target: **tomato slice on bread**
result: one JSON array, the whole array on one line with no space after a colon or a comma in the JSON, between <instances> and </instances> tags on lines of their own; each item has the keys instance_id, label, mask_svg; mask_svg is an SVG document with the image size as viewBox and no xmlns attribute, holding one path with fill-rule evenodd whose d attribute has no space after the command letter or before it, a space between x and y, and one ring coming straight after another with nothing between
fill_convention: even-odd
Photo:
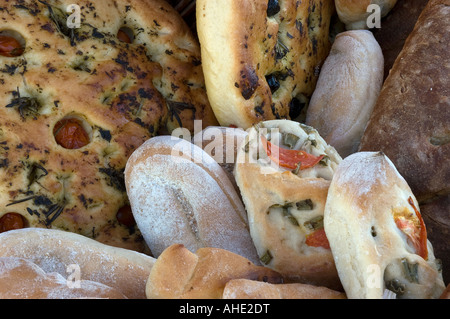
<instances>
[{"instance_id":1,"label":"tomato slice on bread","mask_svg":"<svg viewBox=\"0 0 450 319\"><path fill-rule=\"evenodd\" d=\"M427 234L425 225L421 215L419 211L416 207L412 198L413 197L409 197L408 202L414 210L415 214L411 214L406 211L403 213L394 213L394 220L398 228L406 235L408 239L412 244L417 254L426 260L427 260L428 256L427 241Z\"/></svg>"},{"instance_id":2,"label":"tomato slice on bread","mask_svg":"<svg viewBox=\"0 0 450 319\"><path fill-rule=\"evenodd\" d=\"M324 155L319 156L315 156L304 151L298 150L293 150L279 147L269 142L264 136L260 136L265 150L270 159L279 165L279 166L291 169L296 169L300 165L300 170L302 170L313 167L319 163L324 157Z\"/></svg>"}]
</instances>

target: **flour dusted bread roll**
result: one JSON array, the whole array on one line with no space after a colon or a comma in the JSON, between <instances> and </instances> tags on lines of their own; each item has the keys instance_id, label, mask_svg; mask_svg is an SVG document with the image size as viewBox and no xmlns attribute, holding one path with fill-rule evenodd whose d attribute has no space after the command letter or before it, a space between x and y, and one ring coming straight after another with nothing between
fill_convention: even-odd
<instances>
[{"instance_id":1,"label":"flour dusted bread roll","mask_svg":"<svg viewBox=\"0 0 450 319\"><path fill-rule=\"evenodd\" d=\"M281 273L289 280L336 288L340 287L339 281L331 252L329 248L323 228L323 215L329 184L335 170L341 160L339 154L320 137L316 130L308 126L289 120L274 120L262 122L249 130L249 134L239 151L235 171L236 181L239 188L248 214L251 236L263 264Z\"/></svg>"},{"instance_id":2,"label":"flour dusted bread roll","mask_svg":"<svg viewBox=\"0 0 450 319\"><path fill-rule=\"evenodd\" d=\"M216 1L196 0L197 29L201 47L202 65L209 99L217 119L222 126L234 125L246 129L260 121L287 118L297 118L307 103L315 87L320 68L330 49L329 35L330 21L335 8L332 0L316 0L298 1L292 0L278 1L256 0L220 0Z\"/></svg>"},{"instance_id":3,"label":"flour dusted bread roll","mask_svg":"<svg viewBox=\"0 0 450 319\"><path fill-rule=\"evenodd\" d=\"M133 153L127 164L125 172L125 180L133 214L140 229L154 256L158 257L166 248L173 244L183 244L190 250L194 252L203 247L214 247L226 249L250 259L254 262L258 262L257 254L249 233L247 218L244 206L225 172L214 159L199 147L183 139L170 136L158 136L147 141Z\"/></svg>"},{"instance_id":4,"label":"flour dusted bread roll","mask_svg":"<svg viewBox=\"0 0 450 319\"><path fill-rule=\"evenodd\" d=\"M226 283L223 293L223 299L345 299L346 297L343 292L332 290L328 288L298 283L276 284L246 279L233 279Z\"/></svg>"},{"instance_id":5,"label":"flour dusted bread roll","mask_svg":"<svg viewBox=\"0 0 450 319\"><path fill-rule=\"evenodd\" d=\"M222 298L224 288L227 282L233 279L241 278L267 282L272 283L280 283L284 280L279 273L263 266L253 264L252 262L245 258L229 251L217 248L201 248L195 252L192 252L182 245L176 244L167 248L158 258L149 276L146 288L147 297L151 299L218 299Z\"/></svg>"},{"instance_id":6,"label":"flour dusted bread roll","mask_svg":"<svg viewBox=\"0 0 450 319\"><path fill-rule=\"evenodd\" d=\"M76 282L68 280L58 273L47 273L34 263L26 259L13 257L0 257L0 298L3 299L127 299L124 295L117 290L100 283L84 280Z\"/></svg>"},{"instance_id":7,"label":"flour dusted bread roll","mask_svg":"<svg viewBox=\"0 0 450 319\"><path fill-rule=\"evenodd\" d=\"M347 30L356 29L368 29L367 20L370 15L375 12L367 9L371 5L377 5L379 9L380 17L381 18L386 16L396 4L397 0L335 0L336 9L340 20L345 23Z\"/></svg>"},{"instance_id":8,"label":"flour dusted bread roll","mask_svg":"<svg viewBox=\"0 0 450 319\"><path fill-rule=\"evenodd\" d=\"M65 278L79 270L80 279L99 283L108 286L131 299L140 299L145 298L145 287L147 279L155 259L144 254L131 250L106 245L87 237L70 232L52 229L26 228L27 229L13 230L0 234L0 257L12 257L26 259L42 269L37 271L34 267L24 266L31 270L35 269L36 278L40 277L41 270L46 273L56 273ZM78 268L68 268L73 265ZM44 280L46 276L42 276Z\"/></svg>"},{"instance_id":9,"label":"flour dusted bread roll","mask_svg":"<svg viewBox=\"0 0 450 319\"><path fill-rule=\"evenodd\" d=\"M366 30L343 31L337 35L330 52L323 66L314 92L309 105L305 123L315 128L328 144L332 145L343 158L357 151L362 137L383 84L384 70L384 63L383 54L379 45L371 32Z\"/></svg>"},{"instance_id":10,"label":"flour dusted bread roll","mask_svg":"<svg viewBox=\"0 0 450 319\"><path fill-rule=\"evenodd\" d=\"M445 288L439 263L434 256L433 248L427 237L426 227L422 219L417 202L409 186L390 160L382 152L361 152L352 155L343 160L337 169L330 186L324 216L324 225L341 281L348 298L382 298L385 289L393 291L398 298L439 298Z\"/></svg>"}]
</instances>

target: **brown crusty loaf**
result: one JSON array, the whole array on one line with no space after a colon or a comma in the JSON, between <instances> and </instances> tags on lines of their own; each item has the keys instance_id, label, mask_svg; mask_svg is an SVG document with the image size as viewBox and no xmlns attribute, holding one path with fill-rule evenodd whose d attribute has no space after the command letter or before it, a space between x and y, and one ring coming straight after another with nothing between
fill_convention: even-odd
<instances>
[{"instance_id":1,"label":"brown crusty loaf","mask_svg":"<svg viewBox=\"0 0 450 319\"><path fill-rule=\"evenodd\" d=\"M418 204L409 186L386 155L380 152L359 152L349 156L343 160L337 169L330 185L324 215L324 226L343 287L348 298L353 299L365 298L374 299L382 298L386 289L393 291L398 298L439 298L445 288L440 262L434 256L432 243L427 239L426 226L422 220Z\"/></svg>"},{"instance_id":2,"label":"brown crusty loaf","mask_svg":"<svg viewBox=\"0 0 450 319\"><path fill-rule=\"evenodd\" d=\"M346 299L345 293L329 289L329 288L299 283L273 284L270 283L246 279L233 279L226 283L223 293L223 299Z\"/></svg>"},{"instance_id":3,"label":"brown crusty loaf","mask_svg":"<svg viewBox=\"0 0 450 319\"><path fill-rule=\"evenodd\" d=\"M442 235L449 232L449 222L450 210L448 205L450 193L450 59L449 52L450 32L450 0L431 0L425 7L392 68L385 82L362 140L360 150L365 151L382 151L394 162L400 173L407 181L424 211L424 219L429 225L430 238L436 247L436 256L442 259L444 267L450 268L450 248ZM450 280L447 274L446 283ZM434 207L431 211L428 207Z\"/></svg>"},{"instance_id":4,"label":"brown crusty loaf","mask_svg":"<svg viewBox=\"0 0 450 319\"><path fill-rule=\"evenodd\" d=\"M450 0L431 0L419 18L415 28L407 40L388 77L385 82L362 140L360 150L365 151L383 151L394 163L400 172L408 182L420 202L441 194L448 194L450 190L450 128L450 76L450 57L448 53Z\"/></svg>"},{"instance_id":5,"label":"brown crusty loaf","mask_svg":"<svg viewBox=\"0 0 450 319\"><path fill-rule=\"evenodd\" d=\"M382 21L382 28L375 28L371 30L382 49L385 62L385 70L384 79L388 76L389 72L402 49L407 38L413 29L421 12L429 0L399 0L397 3L389 13Z\"/></svg>"},{"instance_id":6,"label":"brown crusty loaf","mask_svg":"<svg viewBox=\"0 0 450 319\"><path fill-rule=\"evenodd\" d=\"M0 299L127 299L122 293L115 289L100 283L86 280L79 280L77 283L75 277L73 281L65 278L58 273L47 273L41 268L32 262L26 259L14 257L0 257Z\"/></svg>"},{"instance_id":7,"label":"brown crusty loaf","mask_svg":"<svg viewBox=\"0 0 450 319\"><path fill-rule=\"evenodd\" d=\"M384 58L380 47L372 33L366 30L354 30L339 33L336 37L330 52L323 66L314 92L311 99L307 112L305 124L315 128L328 144L334 147L343 158L357 151L363 134L383 84L384 70Z\"/></svg>"},{"instance_id":8,"label":"brown crusty loaf","mask_svg":"<svg viewBox=\"0 0 450 319\"><path fill-rule=\"evenodd\" d=\"M223 249L215 248L202 248L195 252L192 252L180 244L175 244L167 248L157 259L148 279L146 290L147 298L152 299L220 299L223 295L223 290L227 282L233 279L241 278L262 281L272 283L282 283L283 279L281 275L271 269L261 266L256 265L247 259L243 257Z\"/></svg>"},{"instance_id":9,"label":"brown crusty loaf","mask_svg":"<svg viewBox=\"0 0 450 319\"><path fill-rule=\"evenodd\" d=\"M335 0L336 10L338 14L339 18L346 26L347 30L364 29L368 29L367 20L373 12L367 9L371 4L378 5L380 10L380 18L385 17L396 4L397 0Z\"/></svg>"},{"instance_id":10,"label":"brown crusty loaf","mask_svg":"<svg viewBox=\"0 0 450 319\"><path fill-rule=\"evenodd\" d=\"M224 126L234 125L246 129L262 120L297 118L313 92L320 68L330 49L329 32L331 17L335 10L333 0L283 1L251 0L223 0L217 1L197 0L197 29L201 47L202 63L209 100L219 123Z\"/></svg>"},{"instance_id":11,"label":"brown crusty loaf","mask_svg":"<svg viewBox=\"0 0 450 319\"><path fill-rule=\"evenodd\" d=\"M154 257L158 257L166 248L173 244L182 244L193 252L203 247L213 247L226 249L249 259L254 263L258 262L257 253L249 233L247 217L244 207L237 193L225 172L214 159L199 147L186 140L171 136L157 136L147 141L134 152L127 163L125 173L125 181L134 217Z\"/></svg>"},{"instance_id":12,"label":"brown crusty loaf","mask_svg":"<svg viewBox=\"0 0 450 319\"><path fill-rule=\"evenodd\" d=\"M0 218L9 213L20 214L25 226L64 229L85 235L104 243L141 251L147 250L135 223L115 217L118 211L128 205L123 179L123 171L128 157L134 149L161 130L170 131L181 125L189 130L193 128L193 119L203 119L204 126L216 123L206 95L200 61L199 45L177 12L163 0L148 1L134 0L121 1L105 0L100 3L84 0L75 3L81 8L81 28L68 29L66 7L75 2L67 0L25 0L20 2L10 1L2 2L0 9L0 35L11 35L24 44L24 53L17 57L0 56L0 193ZM55 128L60 120L70 118L80 120L88 138L88 144L78 149L69 149L56 141L55 134L61 130ZM118 33L123 28L132 33L132 44L119 40Z\"/></svg>"},{"instance_id":13,"label":"brown crusty loaf","mask_svg":"<svg viewBox=\"0 0 450 319\"><path fill-rule=\"evenodd\" d=\"M27 228L28 229L13 230L0 234L0 257L13 257L26 259L40 267L46 273L57 273L65 278L69 277L68 267L72 265L79 267L81 279L96 282L114 288L129 299L140 299L145 298L145 286L155 259L144 254L131 250L106 245L92 239L70 232L53 229Z\"/></svg>"}]
</instances>

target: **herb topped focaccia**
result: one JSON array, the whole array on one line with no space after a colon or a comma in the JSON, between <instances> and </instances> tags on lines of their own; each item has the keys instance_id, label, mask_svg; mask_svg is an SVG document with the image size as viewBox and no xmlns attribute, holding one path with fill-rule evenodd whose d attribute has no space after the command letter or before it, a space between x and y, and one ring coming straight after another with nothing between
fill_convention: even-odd
<instances>
[{"instance_id":1,"label":"herb topped focaccia","mask_svg":"<svg viewBox=\"0 0 450 319\"><path fill-rule=\"evenodd\" d=\"M339 281L323 226L323 215L329 184L335 170L341 160L337 152L322 139L314 128L286 119L262 122L249 130L248 136L238 153L235 169L236 182L241 192L248 216L251 235L262 263L276 270L292 280L316 284L333 288L341 287Z\"/></svg>"},{"instance_id":2,"label":"herb topped focaccia","mask_svg":"<svg viewBox=\"0 0 450 319\"><path fill-rule=\"evenodd\" d=\"M287 0L197 0L197 29L201 46L203 68L208 95L211 105L220 124L224 126L234 125L246 129L261 121L279 119L298 119L304 110L314 90L321 66L330 50L329 30L331 18L335 9L333 0L307 0L303 1Z\"/></svg>"},{"instance_id":3,"label":"herb topped focaccia","mask_svg":"<svg viewBox=\"0 0 450 319\"><path fill-rule=\"evenodd\" d=\"M122 171L131 153L146 140L161 131L170 131L181 125L189 130L193 129L193 119L203 119L204 126L216 123L207 99L202 76L199 45L177 12L164 1L77 1L81 19L79 27L71 28L66 23L72 18L66 10L73 1L29 1L3 2L0 9L0 190L0 231L24 227L45 227L62 229L82 234L112 245L141 250L146 248L129 209Z\"/></svg>"}]
</instances>

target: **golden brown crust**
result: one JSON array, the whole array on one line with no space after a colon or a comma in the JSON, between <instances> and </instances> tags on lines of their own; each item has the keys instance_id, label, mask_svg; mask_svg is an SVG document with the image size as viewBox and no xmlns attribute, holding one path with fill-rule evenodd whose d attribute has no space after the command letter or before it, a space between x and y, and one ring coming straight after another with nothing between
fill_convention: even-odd
<instances>
[{"instance_id":1,"label":"golden brown crust","mask_svg":"<svg viewBox=\"0 0 450 319\"><path fill-rule=\"evenodd\" d=\"M185 248L183 245L175 244L167 248L157 259L148 279L146 290L147 297L151 299L218 299L222 298L224 288L227 282L233 279L240 278L263 281L273 283L281 283L283 280L282 276L276 272L268 268L255 265L245 258L225 250L216 248L202 248L194 253Z\"/></svg>"},{"instance_id":2,"label":"golden brown crust","mask_svg":"<svg viewBox=\"0 0 450 319\"><path fill-rule=\"evenodd\" d=\"M13 257L0 257L0 298L3 299L127 299L120 291L102 284L93 281L83 280L76 281L68 280L57 273L47 273L34 263L26 259Z\"/></svg>"},{"instance_id":3,"label":"golden brown crust","mask_svg":"<svg viewBox=\"0 0 450 319\"><path fill-rule=\"evenodd\" d=\"M347 30L358 29L368 29L367 23L367 19L374 11L368 11L368 6L372 4L377 5L380 10L381 17L385 17L396 4L397 0L335 0L336 9L339 17L342 22L346 24Z\"/></svg>"},{"instance_id":4,"label":"golden brown crust","mask_svg":"<svg viewBox=\"0 0 450 319\"><path fill-rule=\"evenodd\" d=\"M235 0L211 1L197 1L197 26L202 52L203 69L209 98L219 123L224 126L235 125L245 129L258 122L271 119L290 118L290 104L299 116L300 104L307 102L314 89L319 70L330 48L328 36L331 16L334 11L333 1L323 0L295 1L280 1L279 11L268 12L268 1L245 1Z\"/></svg>"},{"instance_id":5,"label":"golden brown crust","mask_svg":"<svg viewBox=\"0 0 450 319\"><path fill-rule=\"evenodd\" d=\"M30 228L11 231L0 234L0 257L13 257L27 259L41 268L45 273L57 273L67 279L72 273L67 271L71 265L78 267L74 270L79 271L80 279L97 282L115 289L130 299L140 299L145 298L145 285L155 259L144 254L131 250L109 246L89 238L70 232L52 229Z\"/></svg>"},{"instance_id":6,"label":"golden brown crust","mask_svg":"<svg viewBox=\"0 0 450 319\"><path fill-rule=\"evenodd\" d=\"M178 126L178 120L188 129L193 129L193 116L204 119L204 124L214 124L202 79L199 45L175 10L164 1L103 1L100 5L87 1L79 1L82 19L80 28L70 29L65 26L67 15L64 10L71 1L46 1L28 0L16 5L11 2L3 3L0 15L9 29L19 33L26 43L24 54L16 58L0 57L0 80L2 84L0 92L0 176L0 189L3 195L0 200L0 217L11 211L25 216L27 226L56 228L73 231L112 245L143 251L147 249L141 235L135 225L125 225L116 219L117 210L128 204L123 178L123 171L128 157L143 142L168 126L169 131ZM58 121L66 116L76 116L83 120L90 136L90 144L80 149L70 151L57 144L53 135L53 129ZM134 41L130 44L118 40L117 33L123 25L134 31Z\"/></svg>"},{"instance_id":7,"label":"golden brown crust","mask_svg":"<svg viewBox=\"0 0 450 319\"><path fill-rule=\"evenodd\" d=\"M232 279L225 286L223 294L223 299L346 299L345 294L341 292L329 289L329 288L298 283L282 284L274 284L245 279Z\"/></svg>"}]
</instances>

